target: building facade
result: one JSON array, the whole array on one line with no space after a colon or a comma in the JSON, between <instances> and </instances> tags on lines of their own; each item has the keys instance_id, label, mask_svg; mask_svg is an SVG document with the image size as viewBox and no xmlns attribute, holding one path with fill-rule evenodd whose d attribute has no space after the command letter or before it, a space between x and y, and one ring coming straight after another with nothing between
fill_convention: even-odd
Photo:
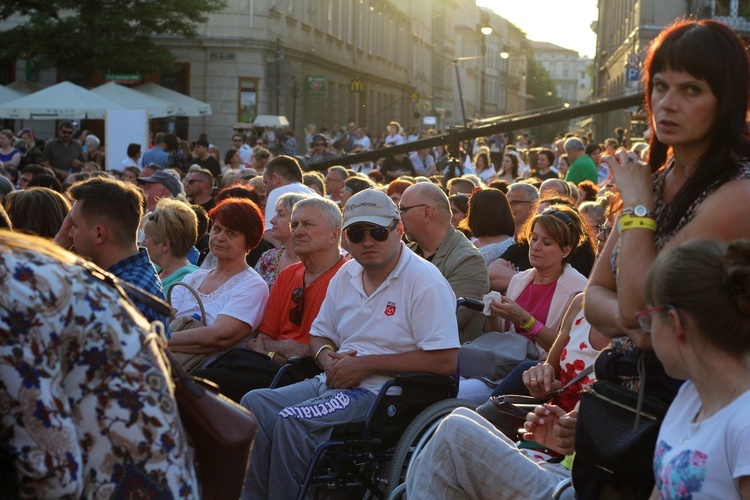
<instances>
[{"instance_id":1,"label":"building facade","mask_svg":"<svg viewBox=\"0 0 750 500\"><path fill-rule=\"evenodd\" d=\"M589 67L592 63L591 59L579 55L576 51L564 48L548 42L531 41L530 44L533 51L534 60L540 63L548 72L555 85L558 97L572 106L585 103L590 100L592 87Z\"/></svg>"},{"instance_id":2,"label":"building facade","mask_svg":"<svg viewBox=\"0 0 750 500\"><path fill-rule=\"evenodd\" d=\"M526 110L525 72L527 43L525 33L490 11L478 8L473 0L228 0L223 10L209 14L207 23L198 26L198 36L190 39L154 36L156 42L169 48L179 64L179 72L167 75L144 75L147 79L211 104L212 115L157 124L159 129L169 129L192 141L203 131L222 151L229 146L234 124L251 122L256 115L284 115L290 122L300 145L308 123L327 128L332 134L350 122L366 126L373 137L385 132L386 123L396 119L404 127L426 128L424 117L433 117L435 129L442 130L463 123L458 85L460 77L464 106L470 119ZM54 70L42 72L40 78L54 84L58 75ZM25 61L16 61L16 80L22 79ZM493 26L493 33L486 36L479 30L484 23ZM505 60L500 57L501 52L511 54ZM103 82L87 82L93 86Z\"/></svg>"}]
</instances>

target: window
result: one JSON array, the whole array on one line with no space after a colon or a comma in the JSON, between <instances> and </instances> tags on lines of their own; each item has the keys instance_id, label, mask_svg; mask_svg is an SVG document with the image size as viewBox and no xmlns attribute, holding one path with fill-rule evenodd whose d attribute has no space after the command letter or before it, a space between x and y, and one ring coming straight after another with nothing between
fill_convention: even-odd
<instances>
[{"instance_id":1,"label":"window","mask_svg":"<svg viewBox=\"0 0 750 500\"><path fill-rule=\"evenodd\" d=\"M239 77L238 94L238 122L245 123L252 122L257 115L257 101L258 79L256 78Z\"/></svg>"}]
</instances>

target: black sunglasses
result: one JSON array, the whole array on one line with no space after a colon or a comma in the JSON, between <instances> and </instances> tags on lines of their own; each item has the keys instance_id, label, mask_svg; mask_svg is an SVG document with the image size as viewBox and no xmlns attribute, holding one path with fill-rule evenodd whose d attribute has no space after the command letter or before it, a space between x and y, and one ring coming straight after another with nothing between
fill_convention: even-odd
<instances>
[{"instance_id":1,"label":"black sunglasses","mask_svg":"<svg viewBox=\"0 0 750 500\"><path fill-rule=\"evenodd\" d=\"M289 312L289 321L298 326L301 326L302 317L304 310L304 278L303 280L303 286L295 289L292 293L291 297L292 301L295 305Z\"/></svg>"},{"instance_id":2,"label":"black sunglasses","mask_svg":"<svg viewBox=\"0 0 750 500\"><path fill-rule=\"evenodd\" d=\"M543 210L542 215L551 215L564 223L569 226L571 226L573 222L569 215L561 211L550 208Z\"/></svg>"},{"instance_id":3,"label":"black sunglasses","mask_svg":"<svg viewBox=\"0 0 750 500\"><path fill-rule=\"evenodd\" d=\"M389 227L376 226L372 227L351 227L346 229L348 239L351 243L358 244L364 241L366 234L369 234L375 241L382 242L387 240L390 234L397 226L399 220L395 220Z\"/></svg>"},{"instance_id":4,"label":"black sunglasses","mask_svg":"<svg viewBox=\"0 0 750 500\"><path fill-rule=\"evenodd\" d=\"M148 219L150 221L156 221L156 215L158 210L155 209L149 216Z\"/></svg>"}]
</instances>

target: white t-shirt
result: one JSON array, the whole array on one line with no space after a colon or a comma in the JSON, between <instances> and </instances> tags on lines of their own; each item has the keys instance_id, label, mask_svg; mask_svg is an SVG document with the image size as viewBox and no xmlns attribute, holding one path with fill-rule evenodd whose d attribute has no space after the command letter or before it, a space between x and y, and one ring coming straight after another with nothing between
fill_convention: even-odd
<instances>
[{"instance_id":1,"label":"white t-shirt","mask_svg":"<svg viewBox=\"0 0 750 500\"><path fill-rule=\"evenodd\" d=\"M399 134L394 134L396 135L388 135L385 140L385 144L388 145L393 146L397 146L405 143L405 140L403 136Z\"/></svg>"},{"instance_id":2,"label":"white t-shirt","mask_svg":"<svg viewBox=\"0 0 750 500\"><path fill-rule=\"evenodd\" d=\"M368 136L364 135L361 139L359 138L355 138L353 145L356 149L357 146L361 146L361 150L362 152L367 151L371 149L371 142Z\"/></svg>"},{"instance_id":3,"label":"white t-shirt","mask_svg":"<svg viewBox=\"0 0 750 500\"><path fill-rule=\"evenodd\" d=\"M435 167L436 165L434 158L428 154L423 158L417 153L413 153L409 158L414 168L418 175L424 175L426 176L433 175L436 171Z\"/></svg>"},{"instance_id":4,"label":"white t-shirt","mask_svg":"<svg viewBox=\"0 0 750 500\"><path fill-rule=\"evenodd\" d=\"M139 161L139 162L134 161L131 157L126 157L121 163L120 171L124 171L125 168L128 167L132 166L137 168L140 170L141 168L139 164L140 160Z\"/></svg>"},{"instance_id":5,"label":"white t-shirt","mask_svg":"<svg viewBox=\"0 0 750 500\"><path fill-rule=\"evenodd\" d=\"M252 159L253 151L251 147L247 144L244 144L239 148L238 153L244 165L246 165L250 163Z\"/></svg>"},{"instance_id":6,"label":"white t-shirt","mask_svg":"<svg viewBox=\"0 0 750 500\"><path fill-rule=\"evenodd\" d=\"M265 229L268 230L272 228L270 221L274 216L276 212L276 205L279 198L282 195L286 193L297 193L317 195L315 191L301 183L297 182L278 187L274 189L268 194L265 211Z\"/></svg>"},{"instance_id":7,"label":"white t-shirt","mask_svg":"<svg viewBox=\"0 0 750 500\"><path fill-rule=\"evenodd\" d=\"M233 276L213 292L208 295L201 293L198 289L211 270L200 269L184 277L182 281L188 284L198 292L203 303L206 315L206 322L208 326L213 325L219 315L225 315L241 321L249 325L255 330L260 324L262 320L269 294L267 285L254 269L250 268ZM192 294L185 287L177 286L172 292L171 302L173 307L178 311L175 317L192 316L200 318L200 310ZM221 353L222 351L210 354L204 365ZM248 338L243 338L236 346L244 346Z\"/></svg>"},{"instance_id":8,"label":"white t-shirt","mask_svg":"<svg viewBox=\"0 0 750 500\"><path fill-rule=\"evenodd\" d=\"M494 165L492 165L488 168L481 172L477 172L476 175L479 176L482 181L486 183L494 176L497 176L497 173L494 167Z\"/></svg>"},{"instance_id":9,"label":"white t-shirt","mask_svg":"<svg viewBox=\"0 0 750 500\"><path fill-rule=\"evenodd\" d=\"M659 433L654 460L654 471L660 498L725 499L740 498L737 479L750 474L750 391L746 392L713 415L698 424L692 421L702 405L699 395L692 382L687 381L682 386L667 413Z\"/></svg>"},{"instance_id":10,"label":"white t-shirt","mask_svg":"<svg viewBox=\"0 0 750 500\"><path fill-rule=\"evenodd\" d=\"M377 355L410 352L420 349L425 351L458 348L459 344L455 296L449 284L436 267L413 253L402 243L399 261L396 267L384 282L368 297L363 288L362 277L363 267L353 259L341 268L330 282L325 300L311 328L311 335L325 337L332 340L340 352L356 350L359 355ZM360 387L376 393L390 377L383 375L372 375L361 382Z\"/></svg>"}]
</instances>

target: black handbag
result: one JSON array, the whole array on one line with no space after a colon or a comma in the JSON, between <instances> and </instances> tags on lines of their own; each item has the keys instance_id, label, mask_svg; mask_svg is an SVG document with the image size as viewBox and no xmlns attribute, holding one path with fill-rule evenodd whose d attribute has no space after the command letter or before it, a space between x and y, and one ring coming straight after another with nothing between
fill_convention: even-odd
<instances>
[{"instance_id":1,"label":"black handbag","mask_svg":"<svg viewBox=\"0 0 750 500\"><path fill-rule=\"evenodd\" d=\"M636 392L609 381L599 379L582 392L576 427L575 442L576 458L592 464L606 476L610 476L615 483L636 485L653 481L652 464L655 447L659 430L669 405L655 398L645 395L645 370L641 373L640 390Z\"/></svg>"},{"instance_id":2,"label":"black handbag","mask_svg":"<svg viewBox=\"0 0 750 500\"><path fill-rule=\"evenodd\" d=\"M536 405L545 403L549 399L534 398L530 396L514 395L503 395L501 396L493 397L476 409L476 412L491 423L508 438L515 442L520 441L524 431L523 427L528 413Z\"/></svg>"},{"instance_id":3,"label":"black handbag","mask_svg":"<svg viewBox=\"0 0 750 500\"><path fill-rule=\"evenodd\" d=\"M575 377L566 383L566 385L545 398L538 398L522 395L504 395L493 397L476 409L477 413L490 422L500 431L514 442L522 439L527 414L536 406L547 402L593 372L594 366L590 365Z\"/></svg>"}]
</instances>

